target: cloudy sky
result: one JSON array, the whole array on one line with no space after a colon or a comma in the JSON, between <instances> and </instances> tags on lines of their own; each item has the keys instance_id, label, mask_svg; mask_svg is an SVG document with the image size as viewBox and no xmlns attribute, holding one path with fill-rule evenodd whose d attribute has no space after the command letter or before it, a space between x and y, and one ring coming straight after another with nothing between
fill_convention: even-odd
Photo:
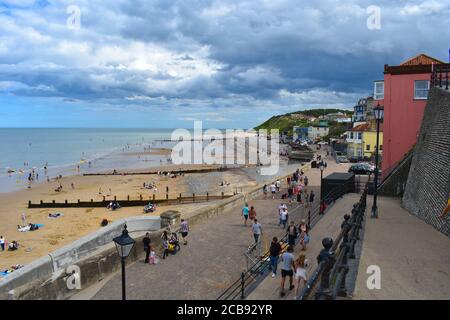
<instances>
[{"instance_id":1,"label":"cloudy sky","mask_svg":"<svg viewBox=\"0 0 450 320\"><path fill-rule=\"evenodd\" d=\"M192 127L192 120L203 120L205 127L227 128L232 127L248 128L258 124L274 114L319 107L352 107L360 96L371 94L373 81L382 78L383 64L395 65L420 52L447 61L450 36L450 0L370 0L317 0L313 1L287 0L172 1L166 0L0 0L0 127ZM375 5L381 9L381 29L367 28L367 21L371 14L366 8Z\"/></svg>"}]
</instances>

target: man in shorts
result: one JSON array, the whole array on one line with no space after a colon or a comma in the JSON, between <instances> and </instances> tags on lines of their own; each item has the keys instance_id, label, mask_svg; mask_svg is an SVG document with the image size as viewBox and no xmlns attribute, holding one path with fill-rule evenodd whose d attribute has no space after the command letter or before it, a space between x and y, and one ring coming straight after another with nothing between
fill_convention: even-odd
<instances>
[{"instance_id":1,"label":"man in shorts","mask_svg":"<svg viewBox=\"0 0 450 320\"><path fill-rule=\"evenodd\" d=\"M183 219L181 219L181 221L180 230L184 245L187 245L187 241L186 239L188 235L189 230L189 226L187 221Z\"/></svg>"},{"instance_id":2,"label":"man in shorts","mask_svg":"<svg viewBox=\"0 0 450 320\"><path fill-rule=\"evenodd\" d=\"M273 182L270 187L272 195L272 199L275 199L275 195L277 190L276 186Z\"/></svg>"},{"instance_id":3,"label":"man in shorts","mask_svg":"<svg viewBox=\"0 0 450 320\"><path fill-rule=\"evenodd\" d=\"M289 279L289 290L292 290L294 288L293 281L294 259L293 250L293 246L289 245L286 252L283 253L281 257L281 264L282 262L281 270L281 274L282 278L281 281L281 285L280 296L283 297L285 296L284 288L285 284L285 279L288 275Z\"/></svg>"}]
</instances>

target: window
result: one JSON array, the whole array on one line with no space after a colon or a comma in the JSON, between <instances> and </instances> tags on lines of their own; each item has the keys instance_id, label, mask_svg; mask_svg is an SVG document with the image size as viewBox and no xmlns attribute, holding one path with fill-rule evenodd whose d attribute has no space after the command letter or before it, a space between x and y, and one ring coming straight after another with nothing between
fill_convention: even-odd
<instances>
[{"instance_id":1,"label":"window","mask_svg":"<svg viewBox=\"0 0 450 320\"><path fill-rule=\"evenodd\" d=\"M366 145L366 150L369 151L370 151L370 145Z\"/></svg>"},{"instance_id":2,"label":"window","mask_svg":"<svg viewBox=\"0 0 450 320\"><path fill-rule=\"evenodd\" d=\"M384 99L384 81L376 81L374 84L374 98L375 100Z\"/></svg>"},{"instance_id":3,"label":"window","mask_svg":"<svg viewBox=\"0 0 450 320\"><path fill-rule=\"evenodd\" d=\"M353 139L353 132L350 132L350 139Z\"/></svg>"},{"instance_id":4,"label":"window","mask_svg":"<svg viewBox=\"0 0 450 320\"><path fill-rule=\"evenodd\" d=\"M429 88L430 82L427 80L417 80L415 81L414 82L414 99L427 99Z\"/></svg>"},{"instance_id":5,"label":"window","mask_svg":"<svg viewBox=\"0 0 450 320\"><path fill-rule=\"evenodd\" d=\"M358 139L360 139L361 141L362 137L362 133L360 132L358 132Z\"/></svg>"}]
</instances>

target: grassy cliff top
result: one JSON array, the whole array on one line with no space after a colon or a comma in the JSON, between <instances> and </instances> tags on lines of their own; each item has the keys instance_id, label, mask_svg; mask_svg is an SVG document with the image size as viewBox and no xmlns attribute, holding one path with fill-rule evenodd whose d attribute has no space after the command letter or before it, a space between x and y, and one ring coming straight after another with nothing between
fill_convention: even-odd
<instances>
[{"instance_id":1,"label":"grassy cliff top","mask_svg":"<svg viewBox=\"0 0 450 320\"><path fill-rule=\"evenodd\" d=\"M254 128L255 130L262 129L278 129L282 132L286 131L292 133L293 126L298 126L305 127L313 124L312 119L320 116L340 112L350 115L354 112L350 110L336 109L310 109L312 110L307 110L288 113L281 115L273 116L269 119L263 123Z\"/></svg>"}]
</instances>

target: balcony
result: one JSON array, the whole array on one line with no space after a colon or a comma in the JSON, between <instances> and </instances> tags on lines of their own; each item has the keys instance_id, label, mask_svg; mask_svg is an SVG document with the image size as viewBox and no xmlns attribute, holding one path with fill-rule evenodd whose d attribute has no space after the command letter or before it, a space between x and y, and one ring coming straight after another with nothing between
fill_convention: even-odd
<instances>
[{"instance_id":1,"label":"balcony","mask_svg":"<svg viewBox=\"0 0 450 320\"><path fill-rule=\"evenodd\" d=\"M449 90L450 78L449 80L450 68L450 64L437 64L439 65L434 65L433 72L432 71L430 86L433 87L439 87L445 90Z\"/></svg>"}]
</instances>

